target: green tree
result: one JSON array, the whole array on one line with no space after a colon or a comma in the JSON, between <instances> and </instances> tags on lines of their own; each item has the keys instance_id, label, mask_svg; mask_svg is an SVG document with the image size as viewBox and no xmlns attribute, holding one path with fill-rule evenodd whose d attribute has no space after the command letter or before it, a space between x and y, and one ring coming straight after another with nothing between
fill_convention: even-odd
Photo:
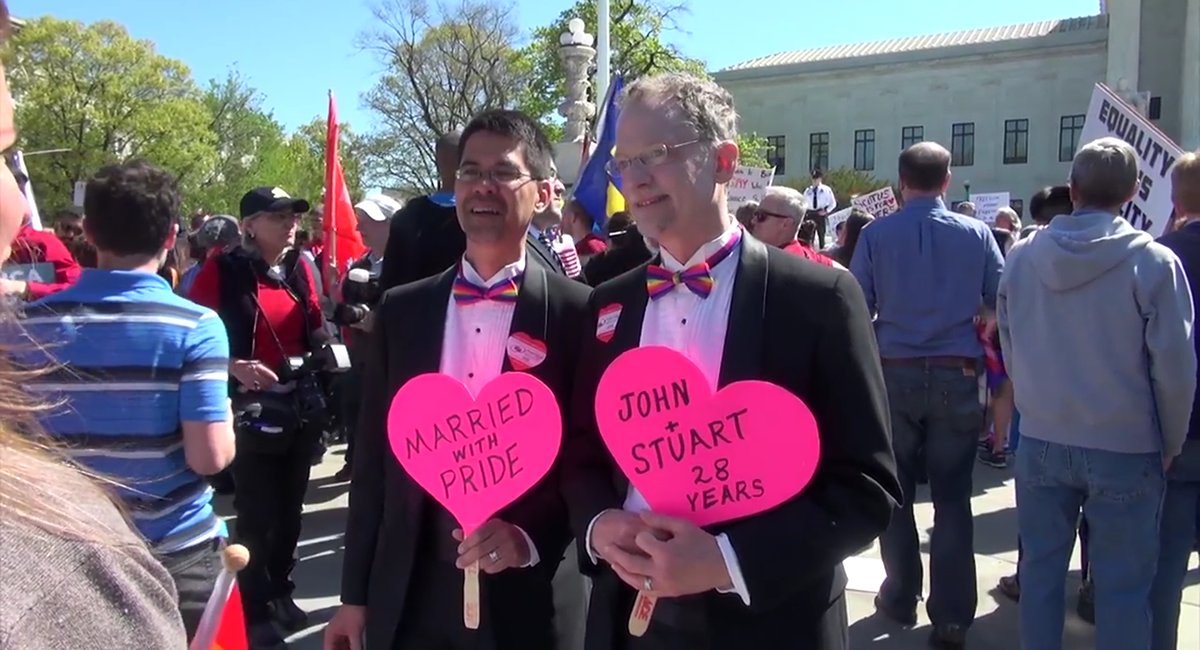
<instances>
[{"instance_id":1,"label":"green tree","mask_svg":"<svg viewBox=\"0 0 1200 650\"><path fill-rule=\"evenodd\" d=\"M740 153L739 160L739 164L748 166L765 168L770 166L765 155L767 147L766 139L759 136L753 132L748 133L739 133L737 141Z\"/></svg>"},{"instance_id":2,"label":"green tree","mask_svg":"<svg viewBox=\"0 0 1200 650\"><path fill-rule=\"evenodd\" d=\"M524 94L530 67L517 48L518 30L513 7L496 0L458 0L456 4L430 3L420 0L380 0L372 9L375 27L359 37L359 46L377 55L386 70L362 99L376 115L382 125L369 139L370 166L378 172L380 184L395 187L407 193L422 194L438 189L433 145L439 136L466 125L473 116L486 109L513 107Z\"/></svg>"},{"instance_id":3,"label":"green tree","mask_svg":"<svg viewBox=\"0 0 1200 650\"><path fill-rule=\"evenodd\" d=\"M288 191L305 198L316 204L321 202L325 185L325 162L327 135L327 117L317 116L311 121L301 126L288 139L285 146L287 153L283 159L292 165L284 170ZM367 155L365 139L354 132L349 124L341 123L338 127L338 153L347 187L352 200L357 201L362 198Z\"/></svg>"},{"instance_id":4,"label":"green tree","mask_svg":"<svg viewBox=\"0 0 1200 650\"><path fill-rule=\"evenodd\" d=\"M132 38L123 26L107 20L88 25L47 16L27 21L4 56L21 132L20 146L27 151L66 149L60 153L29 157L30 174L45 209L51 210L70 204L74 182L90 178L103 164L138 157L177 174L185 189L185 200L213 168L217 153L210 119L186 65L157 53L152 42Z\"/></svg>"},{"instance_id":5,"label":"green tree","mask_svg":"<svg viewBox=\"0 0 1200 650\"><path fill-rule=\"evenodd\" d=\"M850 168L843 167L824 172L824 183L830 187L834 192L839 209L850 206L850 199L855 196L869 193L891 185L888 181L880 179L868 173ZM783 180L779 184L803 191L811 185L811 177L791 177ZM899 197L899 191L896 189L896 196Z\"/></svg>"}]
</instances>

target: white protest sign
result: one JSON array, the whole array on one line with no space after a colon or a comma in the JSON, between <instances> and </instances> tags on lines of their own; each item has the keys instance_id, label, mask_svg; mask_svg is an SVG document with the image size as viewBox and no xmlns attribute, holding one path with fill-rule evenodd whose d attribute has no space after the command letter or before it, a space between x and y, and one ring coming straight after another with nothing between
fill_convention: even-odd
<instances>
[{"instance_id":1,"label":"white protest sign","mask_svg":"<svg viewBox=\"0 0 1200 650\"><path fill-rule=\"evenodd\" d=\"M83 205L84 201L87 183L84 181L78 181L74 183L73 199L74 205L81 206Z\"/></svg>"},{"instance_id":2,"label":"white protest sign","mask_svg":"<svg viewBox=\"0 0 1200 650\"><path fill-rule=\"evenodd\" d=\"M18 263L9 263L0 268L0 276L7 280L41 283L49 283L54 282L55 278L54 266L50 263L43 262L26 264Z\"/></svg>"},{"instance_id":3,"label":"white protest sign","mask_svg":"<svg viewBox=\"0 0 1200 650\"><path fill-rule=\"evenodd\" d=\"M846 221L852 213L852 208L845 208L831 214L826 217L826 240L836 242L836 230L837 226Z\"/></svg>"},{"instance_id":4,"label":"white protest sign","mask_svg":"<svg viewBox=\"0 0 1200 650\"><path fill-rule=\"evenodd\" d=\"M1170 172L1177 159L1183 154L1182 149L1161 132L1135 109L1127 104L1103 84L1096 84L1079 139L1080 147L1099 138L1111 136L1124 140L1138 152L1139 160L1140 190L1123 210L1122 216L1132 225L1156 237L1161 236L1173 215L1171 180Z\"/></svg>"},{"instance_id":5,"label":"white protest sign","mask_svg":"<svg viewBox=\"0 0 1200 650\"><path fill-rule=\"evenodd\" d=\"M891 187L887 187L865 194L851 198L851 205L863 210L877 218L886 216L899 210L899 205Z\"/></svg>"},{"instance_id":6,"label":"white protest sign","mask_svg":"<svg viewBox=\"0 0 1200 650\"><path fill-rule=\"evenodd\" d=\"M1011 203L1010 192L993 192L991 193L970 194L970 200L975 206L975 217L990 225L994 225L997 214L1000 208L1009 207Z\"/></svg>"},{"instance_id":7,"label":"white protest sign","mask_svg":"<svg viewBox=\"0 0 1200 650\"><path fill-rule=\"evenodd\" d=\"M774 168L759 168L739 165L727 187L727 203L729 210L733 211L745 204L751 202L761 202L765 196L767 187L772 184L774 176Z\"/></svg>"}]
</instances>

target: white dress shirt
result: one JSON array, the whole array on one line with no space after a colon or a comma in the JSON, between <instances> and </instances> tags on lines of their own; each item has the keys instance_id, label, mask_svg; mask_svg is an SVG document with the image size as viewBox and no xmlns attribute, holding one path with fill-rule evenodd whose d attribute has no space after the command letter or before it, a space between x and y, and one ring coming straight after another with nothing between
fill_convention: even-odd
<instances>
[{"instance_id":1,"label":"white dress shirt","mask_svg":"<svg viewBox=\"0 0 1200 650\"><path fill-rule=\"evenodd\" d=\"M816 210L825 209L828 214L832 214L837 206L835 194L831 188L823 183L818 183L817 185L811 186L804 191L804 195L809 202L811 210Z\"/></svg>"},{"instance_id":2,"label":"white dress shirt","mask_svg":"<svg viewBox=\"0 0 1200 650\"><path fill-rule=\"evenodd\" d=\"M461 304L454 299L452 292L447 305L439 372L458 379L475 395L489 382L501 374L516 303L491 300L483 300L469 304ZM462 275L468 281L481 287L490 287L502 281L519 276L525 270L526 261L524 255L517 261L502 268L491 278L484 280L466 259L462 259ZM530 561L522 567L534 567L541 560L538 551L529 535L517 527L525 538L530 550Z\"/></svg>"},{"instance_id":3,"label":"white dress shirt","mask_svg":"<svg viewBox=\"0 0 1200 650\"><path fill-rule=\"evenodd\" d=\"M649 300L642 324L640 346L665 346L684 354L701 369L714 393L717 388L739 255L742 249L739 243L732 253L710 270L714 283L713 289L705 299L681 285L656 300ZM703 246L685 263L681 263L665 250L661 250L661 266L672 272L678 272L705 261L739 233L736 226ZM716 539L734 587L731 592L738 594L746 605L750 605L750 596L734 549L727 536L722 533ZM634 513L649 510L650 506L631 484L622 508ZM597 561L591 543L591 525L587 532L589 554Z\"/></svg>"}]
</instances>

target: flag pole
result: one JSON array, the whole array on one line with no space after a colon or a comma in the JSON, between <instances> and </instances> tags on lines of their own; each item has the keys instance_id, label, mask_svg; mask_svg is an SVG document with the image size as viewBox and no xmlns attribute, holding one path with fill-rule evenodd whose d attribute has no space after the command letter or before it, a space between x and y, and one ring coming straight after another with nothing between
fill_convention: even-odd
<instances>
[{"instance_id":1,"label":"flag pole","mask_svg":"<svg viewBox=\"0 0 1200 650\"><path fill-rule=\"evenodd\" d=\"M336 215L331 211L339 198L334 194L333 179L330 172L333 167L331 163L337 158L331 156L329 150L331 140L329 135L336 126L333 122L333 109L335 100L333 90L328 89L329 108L327 120L326 180L322 219L330 224L330 232L325 233L328 247L326 277L326 295L331 299L335 299L333 295L338 280L337 245L338 236ZM333 139L332 146L337 147L337 140ZM340 150L336 155L340 157Z\"/></svg>"},{"instance_id":2,"label":"flag pole","mask_svg":"<svg viewBox=\"0 0 1200 650\"><path fill-rule=\"evenodd\" d=\"M249 551L245 546L235 544L226 547L222 553L223 570L217 578L215 586L204 611L197 631L188 650L211 650L217 634L222 616L235 582L237 573L249 563Z\"/></svg>"},{"instance_id":3,"label":"flag pole","mask_svg":"<svg viewBox=\"0 0 1200 650\"><path fill-rule=\"evenodd\" d=\"M598 99L607 97L607 93L610 82L611 69L610 23L610 0L597 0L597 47L595 97Z\"/></svg>"}]
</instances>

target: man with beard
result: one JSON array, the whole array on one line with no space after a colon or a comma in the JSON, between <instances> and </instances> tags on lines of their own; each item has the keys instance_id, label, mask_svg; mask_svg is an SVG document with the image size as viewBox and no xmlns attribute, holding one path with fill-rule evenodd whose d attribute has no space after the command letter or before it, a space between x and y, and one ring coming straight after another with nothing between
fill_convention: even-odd
<instances>
[{"instance_id":1,"label":"man with beard","mask_svg":"<svg viewBox=\"0 0 1200 650\"><path fill-rule=\"evenodd\" d=\"M723 648L842 650L848 647L845 560L883 532L900 493L891 452L886 393L862 290L848 273L811 263L745 235L726 207L727 187L737 168L736 115L731 95L711 81L680 73L642 78L626 87L610 171L621 175L625 199L641 231L661 247L654 260L595 288L581 354L573 422L563 454L563 489L585 570L594 573L587 634L588 650L703 650ZM702 529L684 520L652 513L645 498L625 480L601 444L592 403L600 377L620 354L637 346L669 346L697 363L713 389L741 380L770 381L802 399L814 415L820 432L821 462L805 491L768 511ZM635 595L639 589L659 599L644 637L631 637L626 630ZM611 337L590 336L592 324L620 308ZM788 422L772 435L788 435Z\"/></svg>"},{"instance_id":2,"label":"man with beard","mask_svg":"<svg viewBox=\"0 0 1200 650\"><path fill-rule=\"evenodd\" d=\"M410 378L436 371L454 377L476 392L501 373L515 369L505 344L512 337L532 338L544 343L545 356L526 371L545 382L564 406L571 391L589 289L528 260L525 240L532 217L552 200L552 145L533 119L517 111L495 110L479 114L464 130L459 146L455 199L457 218L466 237L466 251L459 263L435 276L387 291L375 313L374 332L362 384L364 393L350 495L340 608L326 630L325 650L364 648L400 650L489 650L493 649L552 650L556 647L551 581L571 537L555 471L464 540L451 515L413 482L388 449L387 415L393 396ZM463 569L479 562L481 618L478 630L467 629L463 622Z\"/></svg>"}]
</instances>

